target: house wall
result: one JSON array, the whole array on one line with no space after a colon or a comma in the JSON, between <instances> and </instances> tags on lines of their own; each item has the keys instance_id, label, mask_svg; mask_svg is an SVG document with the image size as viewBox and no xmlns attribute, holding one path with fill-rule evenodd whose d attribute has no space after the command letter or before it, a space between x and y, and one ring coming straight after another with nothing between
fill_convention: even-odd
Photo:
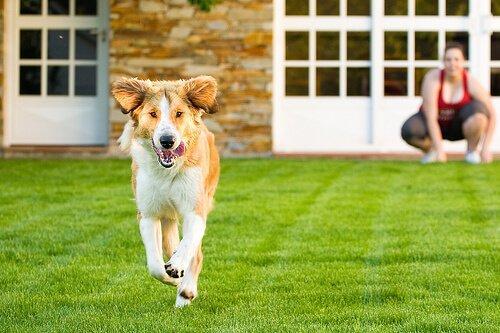
<instances>
[{"instance_id":1,"label":"house wall","mask_svg":"<svg viewBox=\"0 0 500 333\"><path fill-rule=\"evenodd\" d=\"M219 82L220 94L219 103L221 107L219 113L205 117L207 126L216 133L217 143L223 155L267 154L271 151L272 77L272 28L273 6L271 0L224 0L209 12L204 12L184 0L110 0L110 83L122 76L156 79L170 79L188 78L198 75L205 74L214 76ZM122 115L115 101L110 100L110 152L117 152L116 139L120 134L127 116Z\"/></svg>"}]
</instances>

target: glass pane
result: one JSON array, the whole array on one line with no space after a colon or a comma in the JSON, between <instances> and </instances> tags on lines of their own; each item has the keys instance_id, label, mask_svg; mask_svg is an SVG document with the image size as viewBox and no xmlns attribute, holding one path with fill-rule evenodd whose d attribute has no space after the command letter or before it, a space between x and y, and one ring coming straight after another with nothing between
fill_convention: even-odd
<instances>
[{"instance_id":1,"label":"glass pane","mask_svg":"<svg viewBox=\"0 0 500 333\"><path fill-rule=\"evenodd\" d=\"M321 68L317 68L316 75L316 92L317 96L339 96L339 68L323 68L319 67Z\"/></svg>"},{"instance_id":2,"label":"glass pane","mask_svg":"<svg viewBox=\"0 0 500 333\"><path fill-rule=\"evenodd\" d=\"M41 5L42 0L20 0L20 14L24 15L29 14L27 15L32 15L41 14L42 10Z\"/></svg>"},{"instance_id":3,"label":"glass pane","mask_svg":"<svg viewBox=\"0 0 500 333\"><path fill-rule=\"evenodd\" d=\"M20 87L19 92L20 90L20 95L41 95L41 66L20 66Z\"/></svg>"},{"instance_id":4,"label":"glass pane","mask_svg":"<svg viewBox=\"0 0 500 333\"><path fill-rule=\"evenodd\" d=\"M468 0L446 0L446 15L459 16L467 16L468 14Z\"/></svg>"},{"instance_id":5,"label":"glass pane","mask_svg":"<svg viewBox=\"0 0 500 333\"><path fill-rule=\"evenodd\" d=\"M363 31L359 32L347 31L347 60L370 60L370 33L367 31Z\"/></svg>"},{"instance_id":6,"label":"glass pane","mask_svg":"<svg viewBox=\"0 0 500 333\"><path fill-rule=\"evenodd\" d=\"M500 0L492 0L491 5L491 9L492 15L496 16L500 16Z\"/></svg>"},{"instance_id":7,"label":"glass pane","mask_svg":"<svg viewBox=\"0 0 500 333\"><path fill-rule=\"evenodd\" d=\"M465 53L465 58L468 59L469 37L467 32L446 32L446 43L451 42L457 42L463 45L466 55Z\"/></svg>"},{"instance_id":8,"label":"glass pane","mask_svg":"<svg viewBox=\"0 0 500 333\"><path fill-rule=\"evenodd\" d=\"M96 0L76 0L75 7L75 15L97 15L97 4Z\"/></svg>"},{"instance_id":9,"label":"glass pane","mask_svg":"<svg viewBox=\"0 0 500 333\"><path fill-rule=\"evenodd\" d=\"M69 15L69 0L49 0L48 3L48 11L49 15Z\"/></svg>"},{"instance_id":10,"label":"glass pane","mask_svg":"<svg viewBox=\"0 0 500 333\"><path fill-rule=\"evenodd\" d=\"M491 68L490 87L491 95L494 96L500 96L500 68Z\"/></svg>"},{"instance_id":11,"label":"glass pane","mask_svg":"<svg viewBox=\"0 0 500 333\"><path fill-rule=\"evenodd\" d=\"M417 0L415 1L416 9L416 15L438 15L438 1L434 0Z\"/></svg>"},{"instance_id":12,"label":"glass pane","mask_svg":"<svg viewBox=\"0 0 500 333\"><path fill-rule=\"evenodd\" d=\"M296 68L286 67L286 87L285 92L286 96L308 96L309 92L308 83L308 67L300 67Z\"/></svg>"},{"instance_id":13,"label":"glass pane","mask_svg":"<svg viewBox=\"0 0 500 333\"><path fill-rule=\"evenodd\" d=\"M285 10L286 14L287 15L308 15L309 13L309 1L307 0L286 0Z\"/></svg>"},{"instance_id":14,"label":"glass pane","mask_svg":"<svg viewBox=\"0 0 500 333\"><path fill-rule=\"evenodd\" d=\"M407 32L401 32L385 31L385 60L407 60Z\"/></svg>"},{"instance_id":15,"label":"glass pane","mask_svg":"<svg viewBox=\"0 0 500 333\"><path fill-rule=\"evenodd\" d=\"M97 66L75 66L75 95L84 96L96 96L96 84L97 75L96 77Z\"/></svg>"},{"instance_id":16,"label":"glass pane","mask_svg":"<svg viewBox=\"0 0 500 333\"><path fill-rule=\"evenodd\" d=\"M20 31L20 59L41 59L41 30L24 30L24 29Z\"/></svg>"},{"instance_id":17,"label":"glass pane","mask_svg":"<svg viewBox=\"0 0 500 333\"><path fill-rule=\"evenodd\" d=\"M491 36L491 60L500 60L500 32L493 32Z\"/></svg>"},{"instance_id":18,"label":"glass pane","mask_svg":"<svg viewBox=\"0 0 500 333\"><path fill-rule=\"evenodd\" d=\"M69 30L48 30L48 59L69 59Z\"/></svg>"},{"instance_id":19,"label":"glass pane","mask_svg":"<svg viewBox=\"0 0 500 333\"><path fill-rule=\"evenodd\" d=\"M408 9L407 5L408 0L385 0L385 15L408 15Z\"/></svg>"},{"instance_id":20,"label":"glass pane","mask_svg":"<svg viewBox=\"0 0 500 333\"><path fill-rule=\"evenodd\" d=\"M68 95L68 72L69 74L68 66L48 66L47 79L47 95Z\"/></svg>"},{"instance_id":21,"label":"glass pane","mask_svg":"<svg viewBox=\"0 0 500 333\"><path fill-rule=\"evenodd\" d=\"M403 96L407 95L407 68L385 68L384 83L384 90L385 96Z\"/></svg>"},{"instance_id":22,"label":"glass pane","mask_svg":"<svg viewBox=\"0 0 500 333\"><path fill-rule=\"evenodd\" d=\"M352 15L369 16L371 15L370 10L370 0L347 0L347 15Z\"/></svg>"},{"instance_id":23,"label":"glass pane","mask_svg":"<svg viewBox=\"0 0 500 333\"><path fill-rule=\"evenodd\" d=\"M75 53L75 59L93 60L97 58L97 52L96 35L93 30L75 30L75 37L76 41L75 48L76 46Z\"/></svg>"},{"instance_id":24,"label":"glass pane","mask_svg":"<svg viewBox=\"0 0 500 333\"><path fill-rule=\"evenodd\" d=\"M319 60L339 60L339 32L326 31L322 32L317 31L316 36L317 40L316 59Z\"/></svg>"},{"instance_id":25,"label":"glass pane","mask_svg":"<svg viewBox=\"0 0 500 333\"><path fill-rule=\"evenodd\" d=\"M286 34L286 60L307 60L309 52L309 36L307 31L301 31L297 32L287 31Z\"/></svg>"},{"instance_id":26,"label":"glass pane","mask_svg":"<svg viewBox=\"0 0 500 333\"><path fill-rule=\"evenodd\" d=\"M333 15L338 16L339 14L339 0L317 0L316 3L316 15Z\"/></svg>"},{"instance_id":27,"label":"glass pane","mask_svg":"<svg viewBox=\"0 0 500 333\"><path fill-rule=\"evenodd\" d=\"M370 68L347 68L347 96L370 96Z\"/></svg>"},{"instance_id":28,"label":"glass pane","mask_svg":"<svg viewBox=\"0 0 500 333\"><path fill-rule=\"evenodd\" d=\"M428 32L417 31L415 34L415 60L438 60L438 32Z\"/></svg>"},{"instance_id":29,"label":"glass pane","mask_svg":"<svg viewBox=\"0 0 500 333\"><path fill-rule=\"evenodd\" d=\"M420 96L421 92L421 87L423 79L425 75L428 71L432 69L433 68L415 68L415 96Z\"/></svg>"}]
</instances>

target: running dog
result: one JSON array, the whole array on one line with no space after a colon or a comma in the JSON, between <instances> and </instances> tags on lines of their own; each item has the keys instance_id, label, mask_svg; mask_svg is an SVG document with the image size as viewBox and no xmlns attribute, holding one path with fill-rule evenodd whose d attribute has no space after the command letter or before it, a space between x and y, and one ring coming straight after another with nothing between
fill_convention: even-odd
<instances>
[{"instance_id":1,"label":"running dog","mask_svg":"<svg viewBox=\"0 0 500 333\"><path fill-rule=\"evenodd\" d=\"M122 112L131 115L118 141L122 150L129 152L132 158L132 185L138 210L140 232L145 249L149 273L161 282L178 287L175 307L182 307L189 304L197 295L197 283L203 260L201 246L208 214L211 210L219 175L219 156L214 143L214 136L203 123L202 116L206 113L215 113L218 107L216 102L217 86L216 80L209 76L200 76L189 80L165 81L140 80L135 78L123 78L115 82L112 87L112 93L122 108ZM178 220L182 222L183 239L179 241ZM164 251L169 259L165 264L163 256Z\"/></svg>"}]
</instances>

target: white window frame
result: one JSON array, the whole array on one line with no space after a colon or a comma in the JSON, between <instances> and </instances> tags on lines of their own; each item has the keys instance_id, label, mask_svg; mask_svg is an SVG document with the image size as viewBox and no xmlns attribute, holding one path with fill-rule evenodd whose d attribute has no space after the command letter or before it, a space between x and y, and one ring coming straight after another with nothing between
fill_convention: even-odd
<instances>
[{"instance_id":1,"label":"white window frame","mask_svg":"<svg viewBox=\"0 0 500 333\"><path fill-rule=\"evenodd\" d=\"M27 102L35 105L49 101L55 105L63 106L67 104L71 106L88 103L88 96L74 96L74 65L98 65L98 73L96 73L96 96L89 96L95 98L103 113L97 116L99 120L95 122L99 128L99 133L90 142L72 143L61 142L49 145L92 146L102 146L108 144L109 131L108 82L108 61L109 49L108 44L109 14L108 1L97 0L99 16L95 17L84 16L80 17L72 17L71 24L68 25L68 20L52 14L48 21L47 4L48 0L42 0L42 15L19 15L19 1L4 1L4 18L5 22L4 37L4 76L3 127L4 131L3 146L8 147L15 145L34 145L38 143L18 143L17 140L13 140L14 112L15 99L20 97L19 93L19 75L17 65L28 65L32 64L41 65L41 95L21 95ZM47 34L49 29L70 29L69 60L59 60L45 59L43 53L41 60L19 59L19 47L18 24L25 28L42 29L42 53L46 47ZM107 41L102 43L98 42L98 60L75 60L73 56L75 51L74 47L75 29L81 28L85 29L90 25L100 26L102 30L98 31L98 38L103 38ZM47 65L69 65L68 90L68 95L60 96L47 96ZM70 14L74 9L74 0L70 0ZM31 131L28 127L25 131Z\"/></svg>"},{"instance_id":2,"label":"white window frame","mask_svg":"<svg viewBox=\"0 0 500 333\"><path fill-rule=\"evenodd\" d=\"M439 12L437 16L414 16L415 0L409 0L408 16L384 16L384 0L371 0L371 17L345 16L347 0L340 0L340 9L339 16L331 17L324 16L314 17L316 0L309 0L309 16L285 16L285 0L277 0L274 7L273 78L273 151L278 154L339 153L347 152L360 153L386 152L397 153L416 152L399 138L400 125L408 116L417 111L421 101L421 97L415 96L414 67L441 67L442 51L445 45L445 32L462 31L469 33L469 60L466 65L470 67L470 71L488 90L490 81L490 66L500 66L500 61L489 61L491 31L500 29L500 17L491 17L490 1L481 1L469 0L469 16L446 16L445 10L446 0L439 0ZM346 61L346 52L341 52L339 61L322 62L314 60L315 44L315 34L317 30L340 31L340 49L346 51L346 31L370 31L371 60L366 62L356 62ZM320 63L340 67L340 96L315 97L315 66ZM370 65L370 97L346 97L346 67ZM309 66L309 97L285 96L285 66ZM301 61L285 61L285 31L309 31L309 60ZM415 31L438 31L438 41L439 59L428 61L414 61L414 39ZM408 59L403 61L384 60L384 31L406 31L408 38ZM408 71L407 96L384 96L384 71L385 67L406 67ZM363 131L363 127L345 131L346 139L342 142L337 133L328 133L324 122L346 121L346 114L339 111L346 108L353 110L351 117L355 121L366 121L366 126L362 135L357 132ZM306 140L320 136L324 137L311 143L328 140L334 142L327 151L304 148L298 151L294 142L294 134ZM302 117L304 122L316 121L317 127L311 126L305 132L287 131L285 127L300 123ZM452 143L446 142L446 149L452 151L463 151L463 143ZM333 114L316 112L315 108L326 107L333 104L336 110L330 110ZM500 151L500 140L497 134L493 146L496 151ZM494 98L495 105L500 108L500 98ZM357 142L348 138L350 134L357 138ZM302 112L296 108L303 108ZM316 117L322 119L311 120Z\"/></svg>"}]
</instances>

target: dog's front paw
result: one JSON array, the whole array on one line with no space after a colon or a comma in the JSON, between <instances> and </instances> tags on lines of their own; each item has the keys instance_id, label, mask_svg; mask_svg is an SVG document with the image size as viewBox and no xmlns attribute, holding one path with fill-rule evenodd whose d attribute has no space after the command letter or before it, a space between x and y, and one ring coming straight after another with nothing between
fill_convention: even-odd
<instances>
[{"instance_id":1,"label":"dog's front paw","mask_svg":"<svg viewBox=\"0 0 500 333\"><path fill-rule=\"evenodd\" d=\"M182 269L176 268L172 263L168 262L165 266L165 270L168 275L172 278L178 279L176 278L182 278L184 275L184 270Z\"/></svg>"}]
</instances>

